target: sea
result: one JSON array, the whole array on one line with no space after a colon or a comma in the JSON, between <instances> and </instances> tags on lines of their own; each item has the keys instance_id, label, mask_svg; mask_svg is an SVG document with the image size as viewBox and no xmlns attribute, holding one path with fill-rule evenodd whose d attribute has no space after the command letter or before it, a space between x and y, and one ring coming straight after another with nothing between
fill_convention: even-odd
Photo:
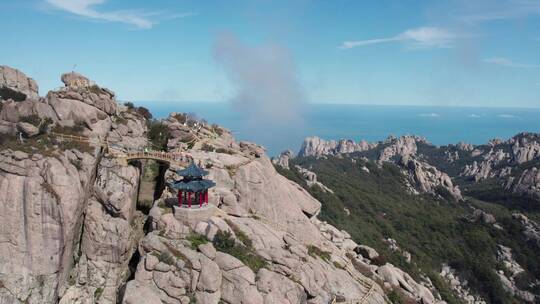
<instances>
[{"instance_id":1,"label":"sea","mask_svg":"<svg viewBox=\"0 0 540 304\"><path fill-rule=\"evenodd\" d=\"M182 112L191 113L209 122L218 124L232 131L235 137L240 140L252 141L265 147L269 156L277 156L282 151L289 149L296 153L306 136L317 136L327 140L344 138L358 141L363 139L372 142L382 141L390 135L416 135L424 137L433 144L438 145L454 144L460 142L482 144L494 138L507 139L520 132L540 132L540 108L504 108L425 106L390 106L335 104L309 104L304 107L299 119L293 123L281 122L278 118L275 124L262 123L254 126L254 118L225 102L178 102L138 101L135 105L147 107L156 118L165 118L172 112Z\"/></svg>"}]
</instances>

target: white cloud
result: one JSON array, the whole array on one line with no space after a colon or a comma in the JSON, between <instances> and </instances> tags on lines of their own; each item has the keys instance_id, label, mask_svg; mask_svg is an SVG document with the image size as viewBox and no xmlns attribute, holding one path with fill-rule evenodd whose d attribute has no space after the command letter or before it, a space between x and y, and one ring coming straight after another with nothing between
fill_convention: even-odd
<instances>
[{"instance_id":1,"label":"white cloud","mask_svg":"<svg viewBox=\"0 0 540 304\"><path fill-rule=\"evenodd\" d=\"M130 10L106 11L98 11L95 7L99 5L104 4L106 0L44 0L50 5L57 9L65 11L75 15L95 20L109 22L118 22L133 25L141 29L148 29L153 27L157 23L155 20L151 20L150 17L157 18L157 13L153 12L149 12ZM181 18L195 15L195 13L184 13L166 17L166 19L170 19Z\"/></svg>"},{"instance_id":2,"label":"white cloud","mask_svg":"<svg viewBox=\"0 0 540 304\"><path fill-rule=\"evenodd\" d=\"M536 68L540 67L537 65L518 63L517 63L507 58L501 57L495 57L491 58L487 58L482 61L486 63L507 67L518 68Z\"/></svg>"},{"instance_id":3,"label":"white cloud","mask_svg":"<svg viewBox=\"0 0 540 304\"><path fill-rule=\"evenodd\" d=\"M392 37L380 38L364 40L348 41L343 42L340 48L345 49L375 44L394 42L406 43L410 46L418 48L444 48L453 47L455 41L460 36L444 28L432 27L421 27L419 28L410 29Z\"/></svg>"},{"instance_id":4,"label":"white cloud","mask_svg":"<svg viewBox=\"0 0 540 304\"><path fill-rule=\"evenodd\" d=\"M431 117L435 118L436 117L440 117L440 114L436 113L421 113L423 114L419 114L418 116L423 117Z\"/></svg>"},{"instance_id":5,"label":"white cloud","mask_svg":"<svg viewBox=\"0 0 540 304\"><path fill-rule=\"evenodd\" d=\"M480 1L476 2L474 1L467 3L467 5L461 13L458 19L471 24L500 20L520 19L536 15L540 15L540 2L536 0L491 0L489 1Z\"/></svg>"},{"instance_id":6,"label":"white cloud","mask_svg":"<svg viewBox=\"0 0 540 304\"><path fill-rule=\"evenodd\" d=\"M498 117L502 118L511 119L518 118L517 116L510 114L499 114Z\"/></svg>"},{"instance_id":7,"label":"white cloud","mask_svg":"<svg viewBox=\"0 0 540 304\"><path fill-rule=\"evenodd\" d=\"M471 114L467 116L470 118L480 118L481 116L477 114Z\"/></svg>"}]
</instances>

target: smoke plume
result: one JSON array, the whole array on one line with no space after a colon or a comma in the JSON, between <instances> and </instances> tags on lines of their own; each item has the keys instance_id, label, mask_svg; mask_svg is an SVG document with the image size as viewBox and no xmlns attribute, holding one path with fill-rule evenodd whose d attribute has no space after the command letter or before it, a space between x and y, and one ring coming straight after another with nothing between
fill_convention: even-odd
<instances>
[{"instance_id":1,"label":"smoke plume","mask_svg":"<svg viewBox=\"0 0 540 304\"><path fill-rule=\"evenodd\" d=\"M231 101L235 109L246 115L246 119L251 125L258 126L264 124L269 127L291 127L301 125L305 96L297 78L295 66L291 56L287 49L271 44L252 47L242 43L234 34L227 33L219 35L214 48L216 60L221 64L234 87L235 94Z\"/></svg>"}]
</instances>

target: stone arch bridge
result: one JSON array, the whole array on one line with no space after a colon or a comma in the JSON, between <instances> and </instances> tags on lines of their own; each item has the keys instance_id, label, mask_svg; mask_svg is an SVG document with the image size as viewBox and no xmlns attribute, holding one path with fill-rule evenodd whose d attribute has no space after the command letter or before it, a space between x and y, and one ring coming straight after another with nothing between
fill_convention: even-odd
<instances>
[{"instance_id":1,"label":"stone arch bridge","mask_svg":"<svg viewBox=\"0 0 540 304\"><path fill-rule=\"evenodd\" d=\"M87 137L61 133L51 132L52 136L62 140L82 142L99 146L106 148L107 154L118 160L119 164L127 166L130 160L145 159L151 159L168 163L175 166L186 167L194 161L190 154L183 152L169 152L153 150L150 148L146 148L139 150L130 150L112 143L106 140L101 140L97 138L91 138Z\"/></svg>"}]
</instances>

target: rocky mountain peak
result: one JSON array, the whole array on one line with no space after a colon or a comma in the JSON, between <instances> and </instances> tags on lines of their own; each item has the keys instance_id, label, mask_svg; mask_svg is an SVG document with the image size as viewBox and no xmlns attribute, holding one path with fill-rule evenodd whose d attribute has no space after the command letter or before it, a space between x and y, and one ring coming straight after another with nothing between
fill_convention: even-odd
<instances>
[{"instance_id":1,"label":"rocky mountain peak","mask_svg":"<svg viewBox=\"0 0 540 304\"><path fill-rule=\"evenodd\" d=\"M417 149L417 143L428 143L425 139L421 137L412 135L405 135L398 138L394 137L390 139L385 140L386 147L380 152L378 160L380 162L390 161L394 156L401 157L405 157L412 156L416 155Z\"/></svg>"},{"instance_id":2,"label":"rocky mountain peak","mask_svg":"<svg viewBox=\"0 0 540 304\"><path fill-rule=\"evenodd\" d=\"M352 140L345 139L335 140L331 140L327 141L316 136L305 138L303 143L297 156L303 157L312 156L319 157L325 155L335 155L343 153L351 153L355 152L364 151L373 148L375 145L363 140L359 142L355 142Z\"/></svg>"}]
</instances>

